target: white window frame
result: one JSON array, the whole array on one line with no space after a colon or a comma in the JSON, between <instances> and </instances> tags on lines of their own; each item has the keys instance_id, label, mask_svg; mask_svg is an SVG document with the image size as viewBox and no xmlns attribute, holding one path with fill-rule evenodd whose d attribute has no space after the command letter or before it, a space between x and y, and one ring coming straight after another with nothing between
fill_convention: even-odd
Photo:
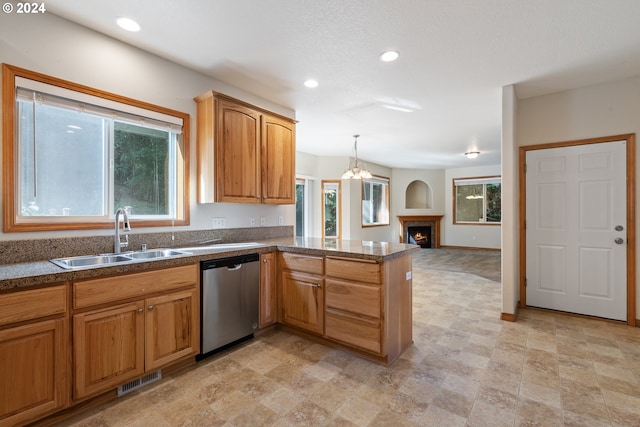
<instances>
[{"instance_id":1,"label":"white window frame","mask_svg":"<svg viewBox=\"0 0 640 427\"><path fill-rule=\"evenodd\" d=\"M501 221L487 221L486 215L487 211L487 192L486 188L488 184L499 184L501 187L501 176L491 176L487 177L463 178L457 178L453 179L453 223L456 224L483 225L501 225ZM479 221L468 221L458 220L457 187L464 186L469 186L471 185L482 185L482 194L477 196L483 200L482 205L482 217L477 220Z\"/></svg>"},{"instance_id":2,"label":"white window frame","mask_svg":"<svg viewBox=\"0 0 640 427\"><path fill-rule=\"evenodd\" d=\"M372 178L362 179L361 192L361 224L363 227L386 226L390 224L390 179L386 177L373 176ZM371 200L365 200L366 186L372 186L376 184L382 185L384 190L384 205L379 213L379 220L376 222L365 222L365 217L372 217L372 211L375 207L373 205ZM365 215L365 210L368 213Z\"/></svg>"}]
</instances>

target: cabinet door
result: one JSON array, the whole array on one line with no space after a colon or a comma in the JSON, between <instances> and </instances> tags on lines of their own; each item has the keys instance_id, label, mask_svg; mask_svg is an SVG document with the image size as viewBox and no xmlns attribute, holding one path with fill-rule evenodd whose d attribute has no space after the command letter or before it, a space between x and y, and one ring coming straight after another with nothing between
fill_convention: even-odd
<instances>
[{"instance_id":1,"label":"cabinet door","mask_svg":"<svg viewBox=\"0 0 640 427\"><path fill-rule=\"evenodd\" d=\"M146 350L145 365L146 371L151 371L185 356L198 354L199 348L199 302L198 291L194 290L179 292L147 299L145 302L146 306Z\"/></svg>"},{"instance_id":2,"label":"cabinet door","mask_svg":"<svg viewBox=\"0 0 640 427\"><path fill-rule=\"evenodd\" d=\"M75 379L74 398L82 398L112 388L142 375L144 371L144 301L140 301L111 308L73 315L75 370Z\"/></svg>"},{"instance_id":3,"label":"cabinet door","mask_svg":"<svg viewBox=\"0 0 640 427\"><path fill-rule=\"evenodd\" d=\"M216 202L261 203L260 184L260 114L254 110L221 100L218 104L216 141L215 146L216 183Z\"/></svg>"},{"instance_id":4,"label":"cabinet door","mask_svg":"<svg viewBox=\"0 0 640 427\"><path fill-rule=\"evenodd\" d=\"M295 204L295 127L293 123L269 116L265 114L262 119L262 147L261 151L262 165L262 202L266 204Z\"/></svg>"},{"instance_id":5,"label":"cabinet door","mask_svg":"<svg viewBox=\"0 0 640 427\"><path fill-rule=\"evenodd\" d=\"M272 324L276 322L276 309L277 305L276 292L276 260L275 253L266 253L260 255L260 286L259 325L261 328Z\"/></svg>"},{"instance_id":6,"label":"cabinet door","mask_svg":"<svg viewBox=\"0 0 640 427\"><path fill-rule=\"evenodd\" d=\"M64 319L43 321L0 331L0 412L0 426L8 426L19 425L64 407L69 400L68 343L68 321Z\"/></svg>"},{"instance_id":7,"label":"cabinet door","mask_svg":"<svg viewBox=\"0 0 640 427\"><path fill-rule=\"evenodd\" d=\"M323 286L323 279L316 276L306 275L288 271L284 271L282 277L282 308L283 322L290 325L295 326L314 332L322 334L324 329L324 309Z\"/></svg>"}]
</instances>

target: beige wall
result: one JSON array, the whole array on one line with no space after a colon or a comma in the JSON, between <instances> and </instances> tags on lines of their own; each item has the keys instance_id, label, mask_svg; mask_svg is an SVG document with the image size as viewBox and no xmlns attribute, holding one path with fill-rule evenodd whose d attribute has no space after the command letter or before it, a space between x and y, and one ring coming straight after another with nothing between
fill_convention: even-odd
<instances>
[{"instance_id":1,"label":"beige wall","mask_svg":"<svg viewBox=\"0 0 640 427\"><path fill-rule=\"evenodd\" d=\"M519 100L517 104L517 113L515 117L516 129L516 144L520 146L567 141L614 135L640 132L640 76L634 78L543 96ZM640 287L636 283L636 318L640 318ZM508 239L517 244L519 236L515 235ZM636 170L636 176L640 179L640 174ZM636 258L636 269L640 263ZM503 167L512 167L506 163ZM517 158L510 161L517 163ZM640 223L638 217L635 222ZM639 257L640 251L636 251Z\"/></svg>"},{"instance_id":2,"label":"beige wall","mask_svg":"<svg viewBox=\"0 0 640 427\"><path fill-rule=\"evenodd\" d=\"M250 226L250 218L256 218L256 224L260 224L259 218L264 215L267 225L276 226L281 215L285 225L293 225L295 221L295 209L293 205L277 206L228 204L213 204L197 205L196 200L195 104L193 97L212 89L263 107L289 117L296 118L293 111L168 61L48 13L36 16L0 14L0 62L6 63L165 107L188 113L191 117L191 214L191 225L184 229L205 229L213 227L211 217L226 217L226 228L242 228ZM61 236L110 234L111 230L86 230L80 231L25 233L0 233L0 239L13 240ZM163 231L167 229L156 228L133 230L137 232Z\"/></svg>"}]
</instances>

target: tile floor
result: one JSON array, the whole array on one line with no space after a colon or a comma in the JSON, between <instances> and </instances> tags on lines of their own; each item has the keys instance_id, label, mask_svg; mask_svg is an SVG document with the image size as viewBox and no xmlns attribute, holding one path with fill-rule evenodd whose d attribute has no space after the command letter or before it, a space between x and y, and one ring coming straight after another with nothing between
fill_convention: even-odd
<instances>
[{"instance_id":1,"label":"tile floor","mask_svg":"<svg viewBox=\"0 0 640 427\"><path fill-rule=\"evenodd\" d=\"M338 350L331 349L280 331L267 333L223 355L200 362L192 368L60 424L67 426L484 426L640 426L640 329L614 323L533 310L521 310L518 323L500 321L500 284L476 274L429 269L429 250L414 256L414 345L389 367L382 367Z\"/></svg>"}]
</instances>

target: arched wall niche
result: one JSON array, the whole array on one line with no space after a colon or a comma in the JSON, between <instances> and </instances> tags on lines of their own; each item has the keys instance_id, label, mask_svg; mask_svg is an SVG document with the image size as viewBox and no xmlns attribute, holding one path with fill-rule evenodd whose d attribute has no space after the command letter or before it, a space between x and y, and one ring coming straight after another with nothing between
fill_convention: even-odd
<instances>
[{"instance_id":1,"label":"arched wall niche","mask_svg":"<svg viewBox=\"0 0 640 427\"><path fill-rule=\"evenodd\" d=\"M407 187L405 193L405 209L432 209L433 205L433 195L430 185L421 180L413 180Z\"/></svg>"}]
</instances>

